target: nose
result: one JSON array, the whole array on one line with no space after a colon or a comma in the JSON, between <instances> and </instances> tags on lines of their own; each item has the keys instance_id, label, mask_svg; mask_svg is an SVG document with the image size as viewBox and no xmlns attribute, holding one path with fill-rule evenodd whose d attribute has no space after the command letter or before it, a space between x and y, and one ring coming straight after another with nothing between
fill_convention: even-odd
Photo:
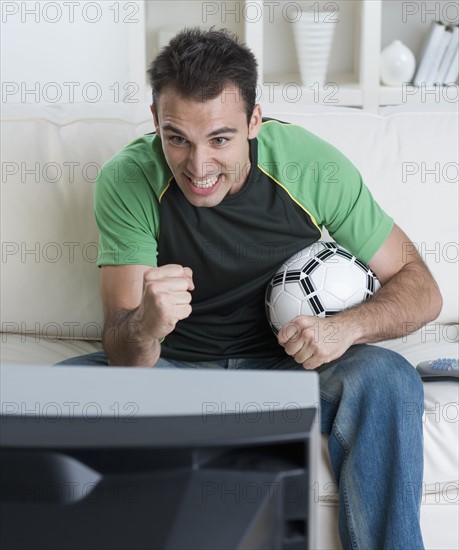
<instances>
[{"instance_id":1,"label":"nose","mask_svg":"<svg viewBox=\"0 0 459 550\"><path fill-rule=\"evenodd\" d=\"M207 150L203 147L192 147L187 158L186 168L188 175L189 175L197 179L203 179L208 176L216 174L218 170L217 164L211 160Z\"/></svg>"}]
</instances>

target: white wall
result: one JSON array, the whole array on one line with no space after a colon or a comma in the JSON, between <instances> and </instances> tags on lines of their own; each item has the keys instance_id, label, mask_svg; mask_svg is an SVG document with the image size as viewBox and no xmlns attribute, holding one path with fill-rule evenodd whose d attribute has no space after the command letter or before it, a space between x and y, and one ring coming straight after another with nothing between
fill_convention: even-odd
<instances>
[{"instance_id":1,"label":"white wall","mask_svg":"<svg viewBox=\"0 0 459 550\"><path fill-rule=\"evenodd\" d=\"M20 1L1 3L2 39L1 63L2 71L2 103L84 103L115 102L125 99L143 101L144 79L135 58L144 65L144 57L141 52L133 56L133 49L138 50L138 43L143 49L144 19L142 2L122 1L117 2L107 1Z\"/></svg>"}]
</instances>

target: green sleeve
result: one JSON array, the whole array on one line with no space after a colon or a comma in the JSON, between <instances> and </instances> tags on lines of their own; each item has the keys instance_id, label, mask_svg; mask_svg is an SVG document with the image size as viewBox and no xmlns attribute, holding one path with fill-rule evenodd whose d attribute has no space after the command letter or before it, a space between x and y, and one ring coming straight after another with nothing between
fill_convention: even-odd
<instances>
[{"instance_id":1,"label":"green sleeve","mask_svg":"<svg viewBox=\"0 0 459 550\"><path fill-rule=\"evenodd\" d=\"M267 172L285 189L290 196L310 217L313 223L320 229L324 226L335 240L354 254L365 263L369 262L388 236L393 226L393 219L385 213L375 200L363 181L359 172L346 156L333 146L300 126L270 121L266 126L266 133L260 133L260 162L270 168Z\"/></svg>"},{"instance_id":2,"label":"green sleeve","mask_svg":"<svg viewBox=\"0 0 459 550\"><path fill-rule=\"evenodd\" d=\"M122 152L103 164L97 179L95 189L95 216L99 231L99 249L98 266L109 265L141 264L155 267L157 263L157 237L159 229L159 200L152 190L145 172L145 165L139 164L129 156L124 156Z\"/></svg>"},{"instance_id":3,"label":"green sleeve","mask_svg":"<svg viewBox=\"0 0 459 550\"><path fill-rule=\"evenodd\" d=\"M317 212L318 222L325 226L333 238L367 264L387 238L393 226L393 219L387 215L376 201L368 188L364 183L360 173L350 161L333 147L330 152L332 160L322 162L318 168L318 183L309 187Z\"/></svg>"}]
</instances>

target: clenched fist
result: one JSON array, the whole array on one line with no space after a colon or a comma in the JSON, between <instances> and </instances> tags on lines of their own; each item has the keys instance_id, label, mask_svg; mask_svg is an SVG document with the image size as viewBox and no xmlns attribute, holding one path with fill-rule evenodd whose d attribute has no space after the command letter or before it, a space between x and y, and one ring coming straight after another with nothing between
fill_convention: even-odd
<instances>
[{"instance_id":1,"label":"clenched fist","mask_svg":"<svg viewBox=\"0 0 459 550\"><path fill-rule=\"evenodd\" d=\"M194 288L192 277L192 272L190 268L174 264L169 264L159 267L150 269L145 272L143 278L143 293L138 312L140 320L140 324L149 335L159 339L163 338L173 331L178 321L187 318L191 313L191 292Z\"/></svg>"},{"instance_id":2,"label":"clenched fist","mask_svg":"<svg viewBox=\"0 0 459 550\"><path fill-rule=\"evenodd\" d=\"M278 336L278 343L284 347L286 353L294 358L297 363L302 364L303 368L311 370L340 357L353 343L353 337L352 328L342 321L342 316L337 315L330 318L322 318L307 316L298 316L282 328Z\"/></svg>"}]
</instances>

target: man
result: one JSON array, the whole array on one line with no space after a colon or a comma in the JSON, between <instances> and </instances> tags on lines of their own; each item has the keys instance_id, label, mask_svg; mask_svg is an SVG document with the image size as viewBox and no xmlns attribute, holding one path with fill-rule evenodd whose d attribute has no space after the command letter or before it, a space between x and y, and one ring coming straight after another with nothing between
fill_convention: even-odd
<instances>
[{"instance_id":1,"label":"man","mask_svg":"<svg viewBox=\"0 0 459 550\"><path fill-rule=\"evenodd\" d=\"M101 292L105 317L103 343L106 354L95 354L76 362L152 367L273 368L317 369L320 377L322 432L328 434L330 456L340 495L339 531L344 548L423 548L419 519L423 458L421 415L405 414L408 405L422 411L423 391L418 373L402 357L385 349L365 344L405 335L406 327L423 324L437 317L442 302L439 290L419 256L402 254L410 241L374 201L355 167L336 149L300 127L273 120L263 120L260 106L255 103L257 74L255 56L226 32L191 29L178 34L151 64L149 74L153 90L152 113L156 132L136 139L103 166L96 185L95 212L100 232ZM322 226L373 269L383 286L370 301L333 316L336 338L329 338L329 320L299 316L275 338L264 315L264 294L267 283L285 258L320 239ZM327 180L329 165L335 167L335 178ZM293 164L297 167L294 176L285 169Z\"/></svg>"}]
</instances>

